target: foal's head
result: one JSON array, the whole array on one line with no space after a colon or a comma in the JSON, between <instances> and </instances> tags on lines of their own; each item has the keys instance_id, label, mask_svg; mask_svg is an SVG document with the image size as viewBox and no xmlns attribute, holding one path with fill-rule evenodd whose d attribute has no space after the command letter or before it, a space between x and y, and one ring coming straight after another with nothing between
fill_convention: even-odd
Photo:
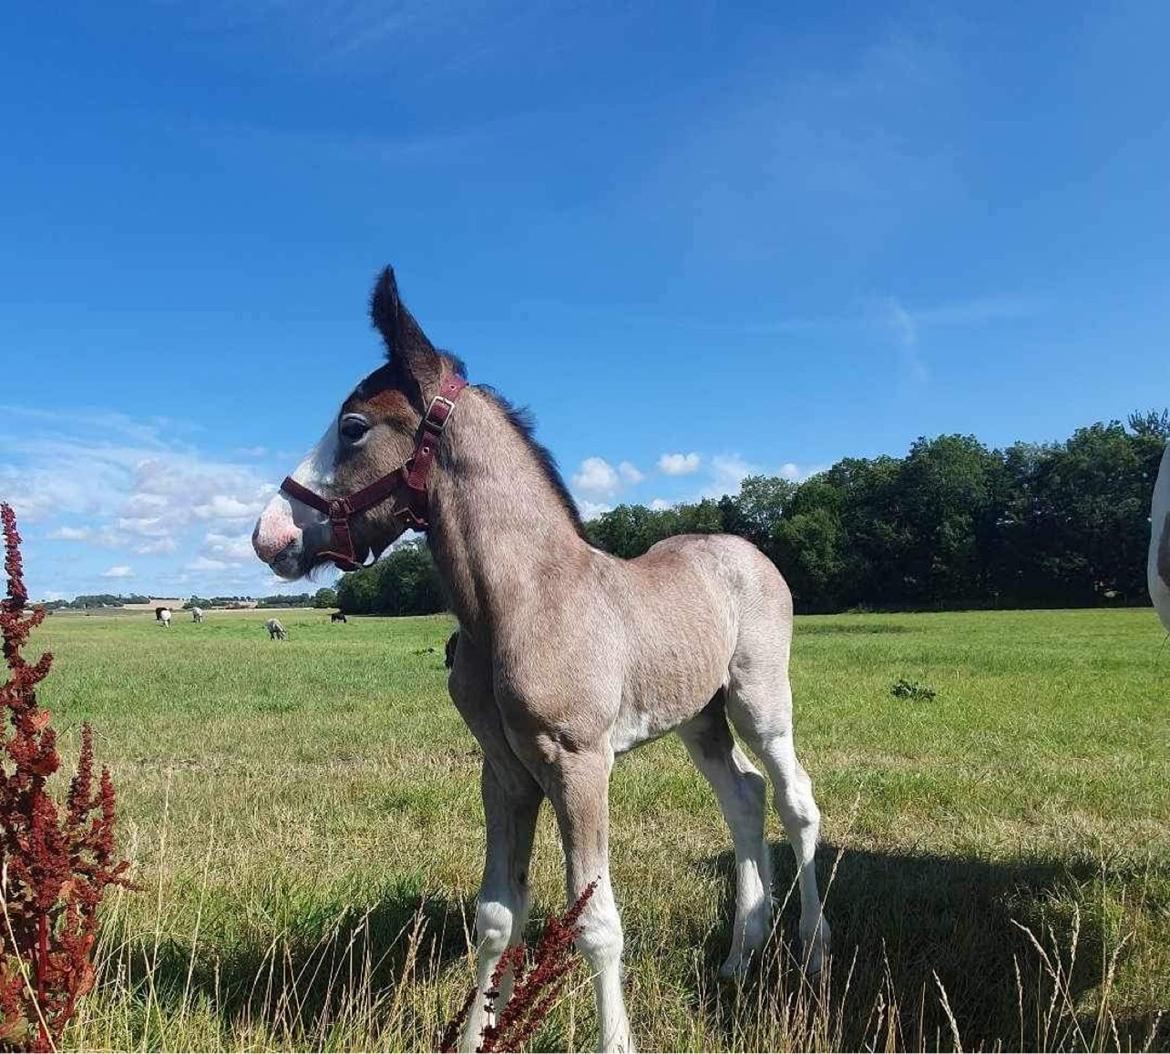
<instances>
[{"instance_id":1,"label":"foal's head","mask_svg":"<svg viewBox=\"0 0 1170 1054\"><path fill-rule=\"evenodd\" d=\"M436 350L399 297L392 268L383 270L372 297L371 318L385 341L388 361L364 379L345 399L322 437L293 473L291 478L326 499L350 495L385 475L410 457L422 418L445 373L463 373L459 361ZM252 535L256 554L281 577L295 580L327 561L333 534L327 516L280 491L263 510ZM353 517L350 526L356 558L360 561L379 554L407 529L408 521L395 511L401 504L387 500Z\"/></svg>"}]
</instances>

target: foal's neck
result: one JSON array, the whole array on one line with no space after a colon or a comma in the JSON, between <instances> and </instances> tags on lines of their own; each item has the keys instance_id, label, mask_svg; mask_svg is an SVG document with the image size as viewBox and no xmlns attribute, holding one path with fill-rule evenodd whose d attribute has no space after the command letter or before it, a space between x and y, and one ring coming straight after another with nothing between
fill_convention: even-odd
<instances>
[{"instance_id":1,"label":"foal's neck","mask_svg":"<svg viewBox=\"0 0 1170 1054\"><path fill-rule=\"evenodd\" d=\"M537 601L555 575L562 574L589 551L538 453L494 399L473 388L464 393L443 438L440 465L430 497L431 523L427 539L461 627L486 645L513 614L530 608L525 599Z\"/></svg>"}]
</instances>

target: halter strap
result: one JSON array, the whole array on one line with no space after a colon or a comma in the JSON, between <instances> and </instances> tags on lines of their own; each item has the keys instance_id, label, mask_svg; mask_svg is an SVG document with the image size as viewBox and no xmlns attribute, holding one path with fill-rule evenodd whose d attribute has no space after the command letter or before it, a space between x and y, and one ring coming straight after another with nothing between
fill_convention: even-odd
<instances>
[{"instance_id":1,"label":"halter strap","mask_svg":"<svg viewBox=\"0 0 1170 1054\"><path fill-rule=\"evenodd\" d=\"M427 485L442 435L455 408L455 403L469 382L453 374L448 374L441 381L438 394L432 399L420 423L411 457L403 464L366 486L346 496L329 499L317 494L291 477L285 477L279 489L285 493L329 517L332 530L332 548L321 554L331 559L340 570L351 571L363 566L357 561L349 522L352 517L392 497L401 489L407 490L405 504L393 510L393 514L403 517L415 529L426 530L428 526Z\"/></svg>"}]
</instances>

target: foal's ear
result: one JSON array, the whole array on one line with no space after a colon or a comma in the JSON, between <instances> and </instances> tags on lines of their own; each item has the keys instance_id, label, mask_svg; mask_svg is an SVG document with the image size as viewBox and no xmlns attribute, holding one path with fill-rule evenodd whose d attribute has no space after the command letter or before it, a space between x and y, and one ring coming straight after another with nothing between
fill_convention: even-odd
<instances>
[{"instance_id":1,"label":"foal's ear","mask_svg":"<svg viewBox=\"0 0 1170 1054\"><path fill-rule=\"evenodd\" d=\"M381 273L372 297L371 308L372 321L385 341L389 361L418 385L423 396L440 380L442 367L440 356L400 298L393 269L388 266Z\"/></svg>"}]
</instances>

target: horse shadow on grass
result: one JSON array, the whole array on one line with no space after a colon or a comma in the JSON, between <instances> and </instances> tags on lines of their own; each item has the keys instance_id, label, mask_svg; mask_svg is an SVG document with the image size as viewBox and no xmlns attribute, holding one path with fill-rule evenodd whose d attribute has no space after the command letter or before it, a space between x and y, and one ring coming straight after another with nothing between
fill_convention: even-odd
<instances>
[{"instance_id":1,"label":"horse shadow on grass","mask_svg":"<svg viewBox=\"0 0 1170 1054\"><path fill-rule=\"evenodd\" d=\"M820 845L817 868L832 933L833 958L825 987L805 983L797 957L795 864L786 842L773 848L775 892L784 905L775 929L784 953L768 955L735 1000L707 994L700 1009L728 1039L738 1033L737 1006L758 1005L761 989L803 994L811 1004L824 998L835 1039L842 1049L871 1049L889 1044L902 1049L994 1048L1039 1049L1098 1047L1140 1049L1153 1038L1152 1049L1165 1049L1170 1029L1152 1013L1120 1015L1101 1032L1095 1014L1085 1012L1082 998L1101 988L1107 960L1119 943L1106 921L1100 893L1101 864L1090 860L1024 859L993 862L975 857L883 852ZM700 937L705 967L714 973L727 950L734 907L735 856L727 851L698 865L725 880L726 898L719 928ZM1143 877L1136 872L1113 874L1110 881L1139 884ZM1166 911L1170 904L1147 904L1147 911Z\"/></svg>"},{"instance_id":2,"label":"horse shadow on grass","mask_svg":"<svg viewBox=\"0 0 1170 1054\"><path fill-rule=\"evenodd\" d=\"M200 937L193 951L190 939L140 940L121 949L119 971L124 976L150 979L136 986L137 998L154 1001L165 1017L192 1006L213 1012L229 1036L242 1025L258 1027L276 1039L309 1046L322 1045L341 1021L360 1026L362 1035L375 1036L396 1016L398 1034L425 1035L434 1023L422 1021L409 998L394 999L401 987L438 974L445 966L466 956L474 903L401 885L390 889L372 905L363 908L327 903L306 906L288 931L241 935L237 921L231 938L220 940L212 932Z\"/></svg>"}]
</instances>

